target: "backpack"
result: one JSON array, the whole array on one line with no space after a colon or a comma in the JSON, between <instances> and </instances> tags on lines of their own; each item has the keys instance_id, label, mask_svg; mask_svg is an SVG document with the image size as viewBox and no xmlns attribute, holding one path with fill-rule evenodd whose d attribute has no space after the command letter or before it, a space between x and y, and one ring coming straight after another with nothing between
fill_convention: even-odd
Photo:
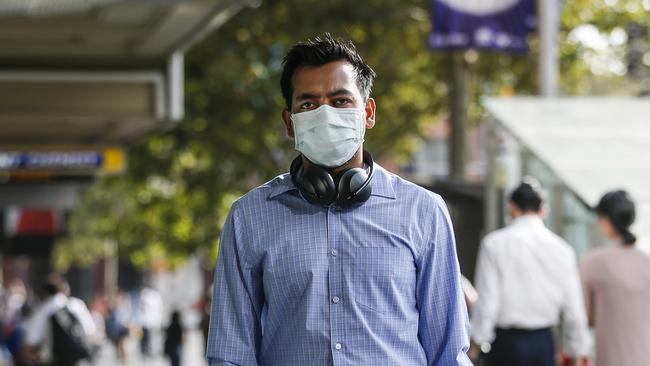
<instances>
[{"instance_id":1,"label":"backpack","mask_svg":"<svg viewBox=\"0 0 650 366\"><path fill-rule=\"evenodd\" d=\"M50 317L52 328L52 353L54 364L61 365L74 365L80 360L90 358L92 351L85 332L78 318L71 312L67 306L65 306L53 313Z\"/></svg>"}]
</instances>

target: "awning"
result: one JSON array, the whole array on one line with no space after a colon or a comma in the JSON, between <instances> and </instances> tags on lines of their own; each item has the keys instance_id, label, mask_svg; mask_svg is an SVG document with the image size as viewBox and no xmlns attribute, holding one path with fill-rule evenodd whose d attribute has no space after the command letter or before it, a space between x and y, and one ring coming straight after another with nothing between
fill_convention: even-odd
<instances>
[{"instance_id":1,"label":"awning","mask_svg":"<svg viewBox=\"0 0 650 366\"><path fill-rule=\"evenodd\" d=\"M558 98L514 97L510 98L486 98L483 104L493 118L529 151L546 165L568 189L589 206L594 206L605 191L622 188L630 192L637 205L637 221L633 229L640 237L642 242L650 242L650 98L598 97L562 97Z\"/></svg>"},{"instance_id":2,"label":"awning","mask_svg":"<svg viewBox=\"0 0 650 366\"><path fill-rule=\"evenodd\" d=\"M192 45L231 17L251 0L0 0L0 120L0 145L41 145L46 144L111 145L128 143L153 131L166 128L183 118L183 53Z\"/></svg>"},{"instance_id":3,"label":"awning","mask_svg":"<svg viewBox=\"0 0 650 366\"><path fill-rule=\"evenodd\" d=\"M104 68L110 66L133 67L139 65L152 65L177 51L184 51L203 36L223 23L250 0L13 0L0 1L0 65L4 68L12 66L60 66L89 68L95 66Z\"/></svg>"}]
</instances>

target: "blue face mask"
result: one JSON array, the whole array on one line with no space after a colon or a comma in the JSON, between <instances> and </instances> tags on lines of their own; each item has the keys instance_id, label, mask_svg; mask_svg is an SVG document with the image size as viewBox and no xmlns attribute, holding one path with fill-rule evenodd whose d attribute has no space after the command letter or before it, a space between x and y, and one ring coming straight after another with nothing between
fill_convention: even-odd
<instances>
[{"instance_id":1,"label":"blue face mask","mask_svg":"<svg viewBox=\"0 0 650 366\"><path fill-rule=\"evenodd\" d=\"M337 167L341 166L351 159L364 141L365 127L364 110L356 108L336 108L328 105L324 105L316 109L299 113L293 113L291 117L295 138L295 149L302 153L306 158L315 164L325 167Z\"/></svg>"}]
</instances>

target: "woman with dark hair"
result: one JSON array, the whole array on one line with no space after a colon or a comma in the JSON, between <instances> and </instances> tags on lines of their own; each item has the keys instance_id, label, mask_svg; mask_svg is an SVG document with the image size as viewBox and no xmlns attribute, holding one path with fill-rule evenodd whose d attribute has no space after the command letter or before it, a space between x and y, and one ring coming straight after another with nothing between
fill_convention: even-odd
<instances>
[{"instance_id":1,"label":"woman with dark hair","mask_svg":"<svg viewBox=\"0 0 650 366\"><path fill-rule=\"evenodd\" d=\"M629 229L635 218L635 205L627 192L619 190L609 192L602 197L595 209L601 231L611 243L586 255L581 264L581 273L585 301L590 325L596 329L596 366L609 366L644 365L648 363L648 352L650 348L650 322L646 321L650 302L650 254L636 245L636 238Z\"/></svg>"}]
</instances>

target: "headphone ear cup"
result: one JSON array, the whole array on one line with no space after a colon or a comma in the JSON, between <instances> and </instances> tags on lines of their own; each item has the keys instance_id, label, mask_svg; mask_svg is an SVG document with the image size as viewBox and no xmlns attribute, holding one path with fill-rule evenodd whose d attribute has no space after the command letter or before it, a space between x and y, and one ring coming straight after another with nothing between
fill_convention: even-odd
<instances>
[{"instance_id":1,"label":"headphone ear cup","mask_svg":"<svg viewBox=\"0 0 650 366\"><path fill-rule=\"evenodd\" d=\"M344 172L339 179L338 186L339 193L338 191L337 203L343 207L351 207L359 203L365 202L369 197L371 192L370 185L365 185L369 178L366 170L359 168L353 168Z\"/></svg>"},{"instance_id":2,"label":"headphone ear cup","mask_svg":"<svg viewBox=\"0 0 650 366\"><path fill-rule=\"evenodd\" d=\"M332 177L327 170L317 166L312 166L306 170L300 169L299 175L299 188L305 199L311 203L322 205L328 205L335 201L337 194L336 186Z\"/></svg>"}]
</instances>

